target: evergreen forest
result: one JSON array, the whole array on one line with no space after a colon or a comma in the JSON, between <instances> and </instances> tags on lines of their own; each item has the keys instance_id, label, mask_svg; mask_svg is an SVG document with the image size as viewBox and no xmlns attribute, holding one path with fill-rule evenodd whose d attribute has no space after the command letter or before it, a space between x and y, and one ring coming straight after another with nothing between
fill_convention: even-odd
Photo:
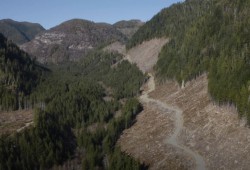
<instances>
[{"instance_id":1,"label":"evergreen forest","mask_svg":"<svg viewBox=\"0 0 250 170\"><path fill-rule=\"evenodd\" d=\"M201 74L208 73L208 79L209 81L208 88L212 98L219 104L229 104L233 105L237 108L240 117L245 116L250 124L250 32L250 9L250 0L239 0L235 1L225 0L187 0L187 1L173 5L169 8L164 9L139 29L127 45L128 49L147 40L157 37L165 37L170 38L170 42L164 46L159 56L159 59L155 68L157 76L159 81L163 81L167 79L172 79L176 80L180 83L188 81L195 78Z\"/></svg>"},{"instance_id":2,"label":"evergreen forest","mask_svg":"<svg viewBox=\"0 0 250 170\"><path fill-rule=\"evenodd\" d=\"M116 142L123 130L129 127L134 123L136 115L143 109L136 97L139 93L140 88L145 79L143 74L137 67L126 61L121 61L122 56L116 53L104 52L100 50L94 51L78 63L66 63L62 65L50 65L45 67L40 65L34 60L30 59L28 55L22 51L15 45L1 35L1 110L34 109L34 126L27 128L19 133L11 134L3 134L0 138L0 170L22 169L27 170L32 169L46 169L63 166L64 162L76 159L80 159L80 163L71 165L83 169L147 169L147 166L138 162L120 151L120 147L116 146Z\"/></svg>"}]
</instances>

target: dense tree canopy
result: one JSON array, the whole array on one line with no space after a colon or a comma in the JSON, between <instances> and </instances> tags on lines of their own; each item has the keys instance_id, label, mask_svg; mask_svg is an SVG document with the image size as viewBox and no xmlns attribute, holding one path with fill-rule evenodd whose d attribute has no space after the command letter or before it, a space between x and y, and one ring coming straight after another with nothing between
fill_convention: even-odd
<instances>
[{"instance_id":1,"label":"dense tree canopy","mask_svg":"<svg viewBox=\"0 0 250 170\"><path fill-rule=\"evenodd\" d=\"M28 54L20 50L16 45L9 41L0 33L0 110L14 110L20 108L24 108L25 102L25 97L30 94L33 88L39 83L42 78L42 76L47 71L43 67L39 66L35 61L29 58Z\"/></svg>"},{"instance_id":2,"label":"dense tree canopy","mask_svg":"<svg viewBox=\"0 0 250 170\"><path fill-rule=\"evenodd\" d=\"M122 57L118 54L98 51L91 54L80 63L69 63L62 65L53 65L49 66L51 71L46 74L46 78L42 81L32 84L32 89L27 90L26 99L31 103L30 108L35 108L34 123L34 127L29 128L20 133L14 134L10 136L7 135L0 137L0 169L47 169L53 166L63 164L64 161L74 159L76 152L81 152L81 165L82 169L146 169L147 167L138 163L138 162L121 152L119 148L115 146L117 140L124 129L131 126L135 117L142 109L138 100L134 98L139 92L140 87L144 80L144 76L136 66L125 61L121 61ZM30 76L37 70L31 70ZM105 97L110 99L106 101ZM22 62L18 60L16 63ZM106 92L108 88L110 92ZM27 58L28 62L31 59Z\"/></svg>"},{"instance_id":3,"label":"dense tree canopy","mask_svg":"<svg viewBox=\"0 0 250 170\"><path fill-rule=\"evenodd\" d=\"M140 29L128 44L127 47L130 48L139 43L152 38L165 36L171 39L169 43L165 45L160 54L159 59L155 68L157 75L160 80L164 80L169 78L174 79L180 82L189 80L205 72L208 72L209 82L209 91L214 100L220 103L228 102L236 106L240 114L248 117L248 121L250 121L250 104L249 100L250 90L250 33L250 11L249 13L250 4L249 0L230 1L228 0L190 0L175 5L162 11Z\"/></svg>"}]
</instances>

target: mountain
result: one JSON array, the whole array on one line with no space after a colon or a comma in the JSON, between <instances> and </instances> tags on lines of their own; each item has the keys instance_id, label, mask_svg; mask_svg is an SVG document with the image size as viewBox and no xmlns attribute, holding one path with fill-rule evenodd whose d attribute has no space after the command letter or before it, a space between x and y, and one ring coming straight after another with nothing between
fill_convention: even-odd
<instances>
[{"instance_id":1,"label":"mountain","mask_svg":"<svg viewBox=\"0 0 250 170\"><path fill-rule=\"evenodd\" d=\"M131 20L127 21L123 20L124 21L120 21L114 24L113 25L113 26L125 35L126 35L126 37L130 39L136 32L136 31L145 23L139 20Z\"/></svg>"},{"instance_id":2,"label":"mountain","mask_svg":"<svg viewBox=\"0 0 250 170\"><path fill-rule=\"evenodd\" d=\"M138 30L127 44L127 48L131 48L137 45L142 43L143 41L150 40L156 37L159 38L165 37L180 36L184 36L185 31L192 23L196 21L198 17L202 16L210 10L212 1L208 0L189 0L184 3L178 3L171 6L167 8L163 9L157 14L149 21L147 22L141 27Z\"/></svg>"},{"instance_id":3,"label":"mountain","mask_svg":"<svg viewBox=\"0 0 250 170\"><path fill-rule=\"evenodd\" d=\"M0 33L1 33L10 40L19 45L20 45L27 42L31 40L39 33L45 30L40 24L34 23L24 22L20 22L14 21L10 19L3 19L5 20L0 20Z\"/></svg>"},{"instance_id":4,"label":"mountain","mask_svg":"<svg viewBox=\"0 0 250 170\"><path fill-rule=\"evenodd\" d=\"M118 41L125 42L127 38L120 32L111 25L104 23L95 23L90 21L78 19L74 19L65 22L42 33L38 35L31 41L22 45L21 48L30 54L36 57L39 62L46 63L59 63L67 61L76 61L85 56L90 51L97 48L113 42Z\"/></svg>"},{"instance_id":5,"label":"mountain","mask_svg":"<svg viewBox=\"0 0 250 170\"><path fill-rule=\"evenodd\" d=\"M14 110L22 107L23 109L25 106L25 97L30 94L33 88L37 85L40 80L42 75L45 70L44 68L36 64L35 61L30 58L28 54L18 48L18 46L9 41L0 33L0 110Z\"/></svg>"},{"instance_id":6,"label":"mountain","mask_svg":"<svg viewBox=\"0 0 250 170\"><path fill-rule=\"evenodd\" d=\"M174 5L169 8L163 10L152 18L149 22L145 23L131 39L127 45L128 49L147 40L157 37L166 37L170 38L170 42L162 49L157 63L155 69L158 79L165 80L170 78L174 79L183 84L187 81L195 78L204 73L208 73L208 89L211 96L217 103L228 103L236 106L240 116L246 116L250 124L250 104L249 100L250 94L250 32L250 10L250 0L235 1L223 0L188 0L183 3L179 3Z\"/></svg>"}]
</instances>

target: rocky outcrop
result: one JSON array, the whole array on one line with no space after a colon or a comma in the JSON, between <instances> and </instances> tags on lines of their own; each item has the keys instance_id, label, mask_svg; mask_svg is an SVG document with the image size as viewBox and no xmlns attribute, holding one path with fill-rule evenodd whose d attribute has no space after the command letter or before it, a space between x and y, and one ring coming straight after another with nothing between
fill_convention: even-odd
<instances>
[{"instance_id":1,"label":"rocky outcrop","mask_svg":"<svg viewBox=\"0 0 250 170\"><path fill-rule=\"evenodd\" d=\"M65 22L38 35L31 41L22 45L21 48L36 58L39 62L44 63L60 63L70 61L77 61L84 57L88 52L92 50L111 43L116 41L125 42L127 38L120 32L111 25L104 23L95 23L90 21L77 19L73 19Z\"/></svg>"}]
</instances>

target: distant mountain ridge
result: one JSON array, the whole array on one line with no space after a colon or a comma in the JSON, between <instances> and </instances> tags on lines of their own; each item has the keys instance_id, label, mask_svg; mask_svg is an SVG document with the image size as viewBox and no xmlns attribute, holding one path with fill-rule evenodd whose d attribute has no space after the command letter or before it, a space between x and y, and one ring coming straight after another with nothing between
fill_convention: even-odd
<instances>
[{"instance_id":1,"label":"distant mountain ridge","mask_svg":"<svg viewBox=\"0 0 250 170\"><path fill-rule=\"evenodd\" d=\"M19 45L20 45L27 42L31 40L39 33L45 30L40 24L27 22L20 22L9 19L2 19L4 20L0 20L0 33L1 33L10 40Z\"/></svg>"},{"instance_id":2,"label":"distant mountain ridge","mask_svg":"<svg viewBox=\"0 0 250 170\"><path fill-rule=\"evenodd\" d=\"M72 19L61 24L46 31L45 31L38 35L31 41L22 45L21 48L33 56L36 57L39 62L44 63L58 63L70 61L76 61L80 59L85 56L88 52L101 46L105 46L105 44L109 44L116 41L119 41L124 43L128 38L113 26L109 24L103 23L95 23L90 21L79 19Z\"/></svg>"}]
</instances>

